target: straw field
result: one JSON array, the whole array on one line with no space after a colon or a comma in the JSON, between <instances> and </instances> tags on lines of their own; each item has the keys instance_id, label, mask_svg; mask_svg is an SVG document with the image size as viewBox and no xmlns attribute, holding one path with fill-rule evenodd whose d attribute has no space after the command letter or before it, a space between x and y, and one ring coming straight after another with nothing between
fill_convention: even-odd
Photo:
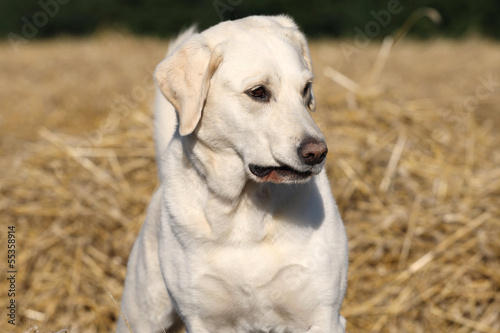
<instances>
[{"instance_id":1,"label":"straw field","mask_svg":"<svg viewBox=\"0 0 500 333\"><path fill-rule=\"evenodd\" d=\"M470 38L462 41L434 40L423 42L405 40L392 49L378 74L371 75L381 44L376 41L346 57L343 51L352 41L312 41L311 48L316 77L314 86L318 107L313 116L326 136L329 149L327 170L347 231L350 244L349 287L342 311L348 322L348 332L500 332L500 47L500 43ZM166 51L166 41L114 33L102 33L90 38L31 41L14 53L7 42L0 43L0 219L0 332L112 332L118 315L128 254L144 219L147 203L157 184L152 137L151 106L153 96L151 72ZM16 326L8 324L10 283L7 268L8 226L14 226L16 243L15 282Z\"/></svg>"}]
</instances>

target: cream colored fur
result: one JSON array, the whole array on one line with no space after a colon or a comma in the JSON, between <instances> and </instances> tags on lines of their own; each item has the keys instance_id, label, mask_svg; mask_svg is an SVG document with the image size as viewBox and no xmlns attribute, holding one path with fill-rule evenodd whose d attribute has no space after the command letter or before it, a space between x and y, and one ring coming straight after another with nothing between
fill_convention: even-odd
<instances>
[{"instance_id":1,"label":"cream colored fur","mask_svg":"<svg viewBox=\"0 0 500 333\"><path fill-rule=\"evenodd\" d=\"M123 312L134 333L168 331L182 319L188 333L302 332L331 333L344 332L345 322L339 313L345 292L348 261L346 235L322 163L306 166L296 152L304 138L325 139L308 112L315 109L314 94L303 93L304 87L312 78L312 67L306 40L289 17L254 16L235 21L223 22L199 34L190 29L175 41L166 59L158 65L154 76L159 88L155 104L155 137L160 173L160 185L149 206L147 218L130 255L122 305ZM251 164L267 166L287 166L298 172L310 172L310 177L278 183L264 181L249 170ZM249 89L263 84L272 93L268 102L258 101L248 95ZM120 318L116 332L129 332L125 322Z\"/></svg>"}]
</instances>

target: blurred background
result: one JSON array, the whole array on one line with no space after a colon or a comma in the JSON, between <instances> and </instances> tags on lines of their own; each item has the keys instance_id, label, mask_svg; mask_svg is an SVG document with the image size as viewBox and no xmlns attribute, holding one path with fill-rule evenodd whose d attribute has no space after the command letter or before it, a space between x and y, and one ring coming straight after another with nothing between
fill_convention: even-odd
<instances>
[{"instance_id":1,"label":"blurred background","mask_svg":"<svg viewBox=\"0 0 500 333\"><path fill-rule=\"evenodd\" d=\"M43 15L36 14L45 8L51 19L39 29L36 37L51 37L63 34L70 35L87 35L103 29L117 28L139 34L165 37L177 33L180 27L185 27L196 21L202 30L223 20L233 20L250 15L287 13L293 17L310 37L347 37L355 34L354 27L362 26L374 18L370 11L378 12L392 5L398 8L398 13L388 23L383 25L380 37L389 34L402 25L405 19L417 8L431 6L441 13L443 19L439 27L424 21L412 30L412 36L425 37L436 35L451 37L463 37L474 34L500 38L500 2L493 0L472 1L462 0L423 0L419 1L403 0L386 1L382 0L358 0L354 1L342 0L282 1L262 0L189 0L185 1L139 0L110 0L105 2L97 0L78 1L70 0L43 0L39 1L15 0L3 0L0 6L0 35L5 36L11 32L21 31L24 17L36 25L44 21Z\"/></svg>"},{"instance_id":2,"label":"blurred background","mask_svg":"<svg viewBox=\"0 0 500 333\"><path fill-rule=\"evenodd\" d=\"M348 321L347 332L471 332L500 333L500 40L500 2L496 0L467 1L463 0L312 1L228 0L153 1L149 0L1 0L0 5L0 303L0 332L112 332L117 321L128 255L144 219L146 207L157 184L152 128L151 106L154 96L153 69L163 59L170 37L197 22L201 30L219 22L257 14L289 14L308 36L315 74L314 87L318 108L312 116L326 136L329 150L325 167L349 237L350 259L348 292L341 311ZM8 230L16 230L15 295L9 295L12 284L7 273ZM12 299L15 303L15 325L9 323Z\"/></svg>"}]
</instances>

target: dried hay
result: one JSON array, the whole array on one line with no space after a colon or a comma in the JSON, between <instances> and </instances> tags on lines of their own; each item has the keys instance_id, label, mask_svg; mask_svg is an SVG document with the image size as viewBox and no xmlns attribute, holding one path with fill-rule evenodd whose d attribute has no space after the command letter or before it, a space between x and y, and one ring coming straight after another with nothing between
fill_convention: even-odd
<instances>
[{"instance_id":1,"label":"dried hay","mask_svg":"<svg viewBox=\"0 0 500 333\"><path fill-rule=\"evenodd\" d=\"M497 82L500 78L500 45L486 41L471 40L460 43L447 41L407 42L392 50L379 81L371 83L368 75L377 56L379 45L370 45L348 60L341 53L342 42L312 42L312 50L317 75L315 86L319 109L313 116L326 136L330 151L326 167L346 226L350 243L349 287L342 313L348 319L348 332L500 332L500 284L500 142L498 108L500 87L468 112L462 107L475 93L482 80L477 77L491 74ZM0 248L6 252L6 226L15 224L17 239L17 327L6 325L5 306L8 302L4 268L0 273L1 332L108 332L114 329L126 268L127 257L144 218L146 205L157 183L150 115L151 92L148 72L163 55L165 42L110 34L82 40L60 40L26 45L13 61L3 55L10 52L7 44L0 45L1 71L17 75L0 78L0 97L3 105L1 150L0 205L2 220ZM322 72L328 67L335 68L360 88L349 93Z\"/></svg>"}]
</instances>

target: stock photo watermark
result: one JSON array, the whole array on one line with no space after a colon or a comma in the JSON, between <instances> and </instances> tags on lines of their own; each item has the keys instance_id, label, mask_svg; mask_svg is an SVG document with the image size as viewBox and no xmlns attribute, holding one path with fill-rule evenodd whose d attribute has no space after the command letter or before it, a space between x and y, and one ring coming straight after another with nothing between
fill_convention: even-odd
<instances>
[{"instance_id":1,"label":"stock photo watermark","mask_svg":"<svg viewBox=\"0 0 500 333\"><path fill-rule=\"evenodd\" d=\"M100 124L99 128L85 133L84 134L88 141L93 146L99 146L103 141L105 135L112 133L117 129L122 119L129 115L132 110L137 109L140 103L144 102L148 97L151 92L155 90L155 85L153 79L154 68L146 68L146 75L144 75L140 84L133 87L128 95L121 94L113 96L111 99L113 106L105 119Z\"/></svg>"},{"instance_id":2,"label":"stock photo watermark","mask_svg":"<svg viewBox=\"0 0 500 333\"><path fill-rule=\"evenodd\" d=\"M7 320L8 324L15 326L16 324L16 314L17 310L16 297L16 278L17 274L16 255L16 233L15 226L11 225L6 228L8 229L7 233L8 237L7 242L7 268L6 272L8 284L7 295L9 297L7 309Z\"/></svg>"},{"instance_id":3,"label":"stock photo watermark","mask_svg":"<svg viewBox=\"0 0 500 333\"><path fill-rule=\"evenodd\" d=\"M373 19L366 23L363 28L357 26L353 28L355 35L352 43L343 42L340 46L344 57L350 62L353 54L359 53L368 46L373 39L380 35L382 29L388 26L391 22L393 16L401 13L404 9L399 0L389 0L385 9L379 10L380 11L371 10L370 14Z\"/></svg>"},{"instance_id":4,"label":"stock photo watermark","mask_svg":"<svg viewBox=\"0 0 500 333\"><path fill-rule=\"evenodd\" d=\"M220 20L221 21L222 21L226 20L225 15L228 12L233 12L236 6L240 5L243 1L244 0L214 0L212 4L213 4L215 10Z\"/></svg>"},{"instance_id":5,"label":"stock photo watermark","mask_svg":"<svg viewBox=\"0 0 500 333\"><path fill-rule=\"evenodd\" d=\"M492 96L500 87L500 81L491 73L481 75L478 79L479 82L474 89L474 93L467 96L462 99L461 102L455 103L452 108L447 108L443 115L443 120L448 123L453 123L457 125L461 125L465 123L468 114L476 112L480 106L480 103L485 101L492 97ZM432 134L432 139L439 143L447 143L450 139L450 134L441 128L436 128Z\"/></svg>"},{"instance_id":6,"label":"stock photo watermark","mask_svg":"<svg viewBox=\"0 0 500 333\"><path fill-rule=\"evenodd\" d=\"M492 73L481 75L478 79L480 83L475 87L474 94L466 97L460 105L468 112L473 112L477 110L480 104L480 102L489 99L496 90L500 85L500 82L495 80Z\"/></svg>"},{"instance_id":7,"label":"stock photo watermark","mask_svg":"<svg viewBox=\"0 0 500 333\"><path fill-rule=\"evenodd\" d=\"M340 44L341 52L349 63L353 54L358 54L369 45L371 41L381 34L383 28L387 27L391 22L393 17L402 13L404 9L399 0L389 0L386 9L377 11L371 10L370 14L374 19L367 22L362 29L358 26L354 27L355 36L352 43L345 42ZM420 7L412 12L395 32L385 37L382 46L385 50L389 50L395 44L399 42L420 19L424 18L428 18L435 24L439 24L442 19L441 14L433 8L429 7Z\"/></svg>"},{"instance_id":8,"label":"stock photo watermark","mask_svg":"<svg viewBox=\"0 0 500 333\"><path fill-rule=\"evenodd\" d=\"M40 10L34 13L31 17L25 16L21 17L22 27L18 33L10 32L7 37L11 46L15 53L18 53L21 45L26 44L32 39L37 36L41 28L45 27L49 22L53 18L60 12L60 6L68 4L71 0L39 0L38 3Z\"/></svg>"},{"instance_id":9,"label":"stock photo watermark","mask_svg":"<svg viewBox=\"0 0 500 333\"><path fill-rule=\"evenodd\" d=\"M458 126L463 126L465 123L468 115L475 112L479 109L481 103L492 97L492 96L500 87L500 82L492 73L482 75L478 78L479 82L476 86L473 93L465 97L459 102L454 104L452 108L446 109L442 116L444 122ZM431 140L438 144L449 144L452 139L452 134L449 129L442 126L433 130L431 134ZM410 156L410 160L415 163L420 163L424 159L426 154L421 149L411 151Z\"/></svg>"}]
</instances>

